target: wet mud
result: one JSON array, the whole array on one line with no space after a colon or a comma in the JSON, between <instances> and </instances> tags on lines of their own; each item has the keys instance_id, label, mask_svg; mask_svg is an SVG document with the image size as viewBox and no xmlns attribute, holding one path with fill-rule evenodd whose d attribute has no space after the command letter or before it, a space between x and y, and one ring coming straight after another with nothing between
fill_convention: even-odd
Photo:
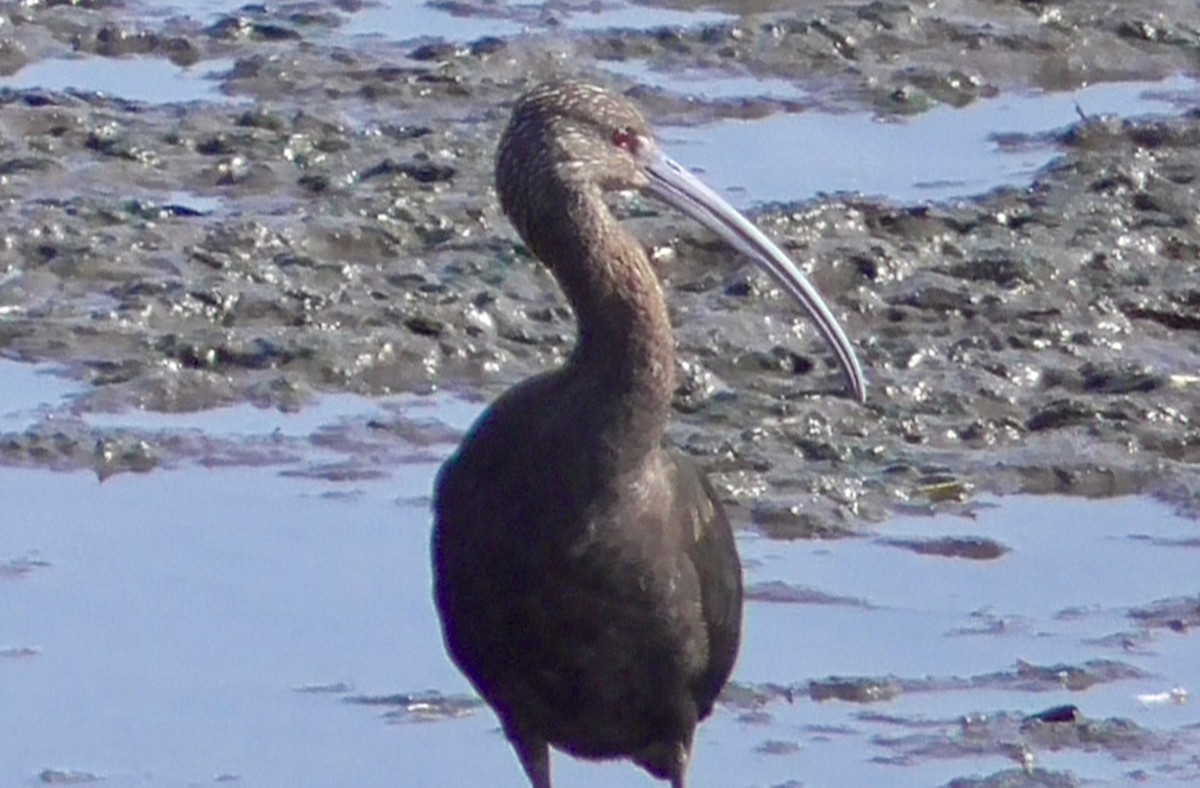
<instances>
[{"instance_id":1,"label":"wet mud","mask_svg":"<svg viewBox=\"0 0 1200 788\"><path fill-rule=\"evenodd\" d=\"M562 360L573 344L573 321L553 283L500 215L491 187L493 149L511 102L534 81L576 75L629 93L659 127L700 127L718 120L869 109L886 123L1019 90L1069 90L1104 81L1152 79L1200 70L1200 6L1166 0L1135 4L990 2L856 3L712 2L696 25L573 29L571 9L464 2L439 6L471 22L495 20L499 34L470 38L348 34L367 4L257 4L201 17L100 0L80 3L36 2L0 9L0 75L59 58L165 61L212 88L207 99L139 101L69 89L0 87L0 358L55 364L83 387L67 411L0 433L0 462L44 469L90 469L102 478L172 466L289 466L288 475L324 481L374 480L395 464L429 462L456 432L397 409L340 422L313 435L243 437L108 423L90 416L140 410L178 414L243 404L290 413L324 395L452 392L479 402ZM896 513L977 515L985 493L1150 494L1195 519L1200 507L1200 106L1139 119L1093 116L1081 105L1078 122L1042 135L998 137L1005 148L1050 147L1059 155L1028 184L955 201L916 205L846 194L753 206L753 219L803 266L834 305L863 358L871 389L865 407L839 396L839 378L812 330L769 282L688 221L638 197L616 196L612 205L649 247L666 283L681 356L672 441L703 463L739 522L772 539L823 539L863 533L896 553L987 565L1010 552L1002 537L887 538L868 526ZM886 727L874 740L896 765L992 754L1014 765L951 785L1075 785L1071 772L1037 767L1032 751L1107 752L1118 761L1163 758L1168 773L1195 780L1196 729L1157 733L1129 720L1055 707L985 715L878 719L870 704L923 692L1072 690L1145 676L1130 663L1096 659L1065 665L1019 663L1006 672L930 678L858 676L732 686L724 701L746 721L804 701L862 705L854 722ZM1200 624L1195 597L1146 601L1103 646L1133 653ZM629 64L650 74L694 73L794 81L797 94L704 98L646 84L611 64ZM379 708L391 722L457 718L476 709L473 698L437 693L359 695L342 685L300 688ZM872 601L773 580L750 584L749 599L766 604L874 608ZM0 556L0 582L20 582L52 565L36 553ZM966 637L1001 637L1014 623L984 613ZM760 746L765 757L801 746L775 737ZM75 781L90 774L47 770L43 782ZM646 13L688 10L668 2Z\"/></svg>"},{"instance_id":2,"label":"wet mud","mask_svg":"<svg viewBox=\"0 0 1200 788\"><path fill-rule=\"evenodd\" d=\"M241 400L288 409L325 390L377 394L450 388L488 395L560 360L572 342L572 322L552 283L500 217L490 190L492 147L509 102L534 80L566 72L623 86L602 71L604 60L642 60L650 67L796 76L821 87L809 101L703 100L625 84L659 124L698 124L720 117L865 104L887 116L1017 88L1065 88L1098 80L1159 75L1194 66L1196 8L1167 2L1104 15L1087 2L1045 9L1024 4L866 4L792 12L776 9L695 27L583 32L555 30L465 42L383 42L369 46L336 37L354 7L319 13L304 5L254 7L206 19L138 17L136 6L46 4L7 11L4 71L50 56L158 57L194 68L223 59L210 77L220 100L188 104L133 102L80 92L21 89L0 93L6 274L0 284L0 352L12 359L62 362L90 387L80 408L190 411ZM1149 491L1194 513L1200 502L1200 242L1195 217L1200 112L1136 120L1087 117L1045 139L1063 154L1027 188L1003 189L971 201L915 208L848 197L762 207L756 219L796 257L837 305L864 356L872 388L866 408L844 401L810 330L765 280L686 222L640 200L618 204L662 262L679 337L682 372L674 440L709 466L723 494L774 536L834 534L895 510L961 508L979 491L1061 492L1100 496ZM130 438L57 424L3 437L0 452L10 462L96 467L101 473L152 468L180 451L153 435Z\"/></svg>"}]
</instances>

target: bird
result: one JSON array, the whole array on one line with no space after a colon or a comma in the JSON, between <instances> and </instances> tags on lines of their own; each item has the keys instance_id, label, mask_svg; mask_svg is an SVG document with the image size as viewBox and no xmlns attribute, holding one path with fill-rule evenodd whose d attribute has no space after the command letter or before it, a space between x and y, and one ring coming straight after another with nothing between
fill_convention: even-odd
<instances>
[{"instance_id":1,"label":"bird","mask_svg":"<svg viewBox=\"0 0 1200 788\"><path fill-rule=\"evenodd\" d=\"M675 345L662 286L642 245L611 215L605 193L641 189L701 223L766 270L806 311L833 352L853 398L865 401L866 383L856 352L826 303L786 254L703 182L664 153L642 115L627 98L581 81L559 80L537 85L517 100L498 146L494 176L501 207L528 249L549 269L573 310L577 340L565 363L507 389L482 413L435 478L432 546L434 597L448 654L495 713L533 788L551 788L550 747L585 760L627 759L674 788L684 788L696 726L709 715L735 664L741 638L742 574L733 532L717 493L694 461L663 446L675 385Z\"/></svg>"}]
</instances>

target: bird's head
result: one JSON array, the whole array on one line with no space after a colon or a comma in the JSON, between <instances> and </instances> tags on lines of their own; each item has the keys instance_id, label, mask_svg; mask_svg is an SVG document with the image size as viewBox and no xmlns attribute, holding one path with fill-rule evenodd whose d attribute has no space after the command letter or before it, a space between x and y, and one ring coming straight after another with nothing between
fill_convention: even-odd
<instances>
[{"instance_id":1,"label":"bird's head","mask_svg":"<svg viewBox=\"0 0 1200 788\"><path fill-rule=\"evenodd\" d=\"M537 86L518 100L500 143L496 165L496 181L502 208L526 240L536 237L542 217L562 215L560 201L573 194L599 199L601 191L639 189L647 192L704 225L765 270L802 305L832 349L855 399L865 400L866 384L856 353L830 309L806 277L782 250L715 192L663 152L641 114L628 100L599 87L572 81L559 81Z\"/></svg>"},{"instance_id":2,"label":"bird's head","mask_svg":"<svg viewBox=\"0 0 1200 788\"><path fill-rule=\"evenodd\" d=\"M609 190L645 188L648 184L646 169L658 147L644 118L628 101L601 88L579 82L559 81L538 86L518 101L500 144L497 159L497 183L503 207L510 216L528 206L535 196L527 192L551 176L579 187Z\"/></svg>"}]
</instances>

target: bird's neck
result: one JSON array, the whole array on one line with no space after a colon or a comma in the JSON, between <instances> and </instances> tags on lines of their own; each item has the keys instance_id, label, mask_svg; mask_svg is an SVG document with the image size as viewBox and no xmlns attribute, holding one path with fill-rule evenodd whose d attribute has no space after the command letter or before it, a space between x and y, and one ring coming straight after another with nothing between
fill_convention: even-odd
<instances>
[{"instance_id":1,"label":"bird's neck","mask_svg":"<svg viewBox=\"0 0 1200 788\"><path fill-rule=\"evenodd\" d=\"M640 243L614 219L598 193L567 189L551 214L542 213L537 231L528 235L531 248L551 269L574 310L578 324L578 340L567 371L585 383L601 387L611 410L611 427L625 433L624 440L645 442L647 450L658 449L668 416L674 388L674 339L663 294L658 280Z\"/></svg>"}]
</instances>

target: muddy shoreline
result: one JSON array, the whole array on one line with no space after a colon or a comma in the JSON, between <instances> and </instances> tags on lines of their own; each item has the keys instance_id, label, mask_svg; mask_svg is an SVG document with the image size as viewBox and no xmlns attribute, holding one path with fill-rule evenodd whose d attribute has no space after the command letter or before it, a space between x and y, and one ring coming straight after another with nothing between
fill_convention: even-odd
<instances>
[{"instance_id":1,"label":"muddy shoreline","mask_svg":"<svg viewBox=\"0 0 1200 788\"><path fill-rule=\"evenodd\" d=\"M462 41L345 38L338 31L363 8L352 3L321 13L305 3L253 8L203 19L145 15L135 6L98 2L75 7L48 3L2 11L0 71L79 52L109 58L154 57L199 70L213 62L217 100L187 104L141 103L67 91L0 89L0 357L55 362L89 386L75 413L132 408L182 413L241 401L292 410L322 393L458 392L482 400L560 360L572 345L572 320L548 275L529 257L499 213L491 189L492 151L509 103L532 82L564 73L628 91L658 125L696 125L724 118L869 107L883 116L908 115L1016 89L1067 89L1091 82L1196 72L1200 8L1161 1L1104 11L1092 3L850 4L794 10L714 8L727 21L647 30L573 30L538 17L527 34ZM766 280L685 220L639 198L614 201L662 263L679 343L681 374L673 441L699 458L743 521L779 538L837 535L899 511L971 511L978 493L1151 494L1200 517L1200 229L1196 217L1200 154L1200 109L1183 107L1175 116L1129 120L1088 116L1045 139L1062 153L1031 185L946 204L910 206L848 196L758 207L755 220L792 254L834 304L863 356L872 390L865 408L834 395L839 384L813 333ZM81 418L59 417L0 437L0 460L9 464L95 469L103 475L188 462L272 462L272 453L150 430L91 427ZM605 61L643 61L647 68L806 78L804 100L750 96L704 101L641 85L603 70ZM395 455L364 449L421 431L399 414L391 423L345 426L345 463L362 474ZM465 2L466 16L504 12Z\"/></svg>"}]
</instances>

